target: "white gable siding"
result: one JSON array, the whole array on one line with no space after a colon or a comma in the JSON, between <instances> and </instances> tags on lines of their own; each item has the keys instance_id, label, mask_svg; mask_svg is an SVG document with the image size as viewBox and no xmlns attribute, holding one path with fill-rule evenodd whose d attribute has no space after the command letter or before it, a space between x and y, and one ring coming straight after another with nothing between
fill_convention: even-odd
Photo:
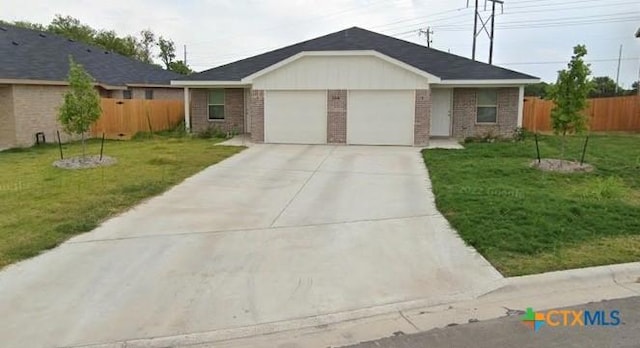
<instances>
[{"instance_id":1,"label":"white gable siding","mask_svg":"<svg viewBox=\"0 0 640 348\"><path fill-rule=\"evenodd\" d=\"M363 55L356 55L352 56L308 56L300 58L275 70L253 79L253 88L261 90L313 90L336 89L393 90L400 90L429 89L429 82L426 78L408 70L376 57Z\"/></svg>"}]
</instances>

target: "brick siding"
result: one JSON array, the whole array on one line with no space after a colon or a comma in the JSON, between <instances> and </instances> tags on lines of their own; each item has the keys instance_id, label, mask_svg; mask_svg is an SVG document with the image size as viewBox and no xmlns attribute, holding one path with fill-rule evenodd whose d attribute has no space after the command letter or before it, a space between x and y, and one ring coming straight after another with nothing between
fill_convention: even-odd
<instances>
[{"instance_id":1,"label":"brick siding","mask_svg":"<svg viewBox=\"0 0 640 348\"><path fill-rule=\"evenodd\" d=\"M497 88L497 124L476 124L477 108L477 93L478 89L468 88L455 88L453 94L453 136L462 139L468 137L479 137L489 135L504 137L512 137L517 126L519 89L516 87L511 88Z\"/></svg>"},{"instance_id":2,"label":"brick siding","mask_svg":"<svg viewBox=\"0 0 640 348\"><path fill-rule=\"evenodd\" d=\"M251 90L249 108L251 123L251 137L252 141L256 143L260 143L264 142L264 90Z\"/></svg>"},{"instance_id":3,"label":"brick siding","mask_svg":"<svg viewBox=\"0 0 640 348\"><path fill-rule=\"evenodd\" d=\"M0 88L0 149L3 149L15 146L15 122L13 106L13 91L12 86L4 86Z\"/></svg>"},{"instance_id":4,"label":"brick siding","mask_svg":"<svg viewBox=\"0 0 640 348\"><path fill-rule=\"evenodd\" d=\"M44 131L47 143L57 142L56 131L60 131L61 140L65 142L79 138L78 136L73 136L64 132L61 125L57 120L59 107L63 104L64 95L68 88L64 86L40 85L13 85L0 88L0 148L19 146L32 146L35 142L35 133ZM152 88L154 92L154 99L183 99L183 89L175 88ZM101 97L106 97L107 91L110 97L122 97L122 90L108 91L98 87ZM133 97L144 99L145 88L133 88ZM232 107L232 112L237 113ZM245 112L242 107L241 113Z\"/></svg>"},{"instance_id":5,"label":"brick siding","mask_svg":"<svg viewBox=\"0 0 640 348\"><path fill-rule=\"evenodd\" d=\"M430 90L415 90L415 110L414 133L414 145L421 146L427 146L429 141L430 127L431 99L431 94Z\"/></svg>"},{"instance_id":6,"label":"brick siding","mask_svg":"<svg viewBox=\"0 0 640 348\"><path fill-rule=\"evenodd\" d=\"M327 143L344 144L346 143L347 129L347 90L328 90L327 97Z\"/></svg>"},{"instance_id":7,"label":"brick siding","mask_svg":"<svg viewBox=\"0 0 640 348\"><path fill-rule=\"evenodd\" d=\"M47 142L53 142L57 141L56 134L56 130L60 130L61 141L68 141L74 138L62 130L62 127L57 120L58 110L62 104L64 94L68 88L63 86L29 85L13 85L13 97L15 121L16 143L17 146L32 146L35 142L35 133L44 131Z\"/></svg>"},{"instance_id":8,"label":"brick siding","mask_svg":"<svg viewBox=\"0 0 640 348\"><path fill-rule=\"evenodd\" d=\"M231 88L225 89L225 120L209 120L208 115L208 89L197 89L195 88L191 90L191 121L192 131L197 133L205 130L210 127L216 128L226 132L231 132L244 133L244 90L239 88Z\"/></svg>"},{"instance_id":9,"label":"brick siding","mask_svg":"<svg viewBox=\"0 0 640 348\"><path fill-rule=\"evenodd\" d=\"M132 99L146 99L145 91L148 89L153 90L153 100L184 100L184 90L181 88L137 88L131 88L132 92ZM123 92L119 91L120 95Z\"/></svg>"}]
</instances>

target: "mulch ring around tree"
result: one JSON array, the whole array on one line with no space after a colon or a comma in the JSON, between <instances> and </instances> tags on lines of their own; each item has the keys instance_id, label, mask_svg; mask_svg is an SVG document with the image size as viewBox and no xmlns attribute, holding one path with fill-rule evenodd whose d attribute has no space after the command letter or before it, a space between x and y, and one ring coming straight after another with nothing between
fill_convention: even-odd
<instances>
[{"instance_id":1,"label":"mulch ring around tree","mask_svg":"<svg viewBox=\"0 0 640 348\"><path fill-rule=\"evenodd\" d=\"M562 160L558 159L541 159L541 161L535 160L530 163L531 167L539 169L543 171L548 171L564 173L570 173L589 172L593 171L594 167L589 164L580 164L579 162Z\"/></svg>"},{"instance_id":2,"label":"mulch ring around tree","mask_svg":"<svg viewBox=\"0 0 640 348\"><path fill-rule=\"evenodd\" d=\"M82 156L69 158L67 159L58 160L53 163L53 166L64 169L84 169L100 167L105 166L109 166L118 162L115 158L107 156L102 156L102 160L99 156L95 155L93 156L86 156L83 158Z\"/></svg>"}]
</instances>

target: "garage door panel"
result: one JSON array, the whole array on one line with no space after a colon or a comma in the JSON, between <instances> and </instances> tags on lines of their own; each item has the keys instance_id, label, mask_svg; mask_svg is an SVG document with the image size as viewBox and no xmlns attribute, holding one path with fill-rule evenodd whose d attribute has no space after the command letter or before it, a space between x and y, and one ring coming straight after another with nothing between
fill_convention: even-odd
<instances>
[{"instance_id":1,"label":"garage door panel","mask_svg":"<svg viewBox=\"0 0 640 348\"><path fill-rule=\"evenodd\" d=\"M266 91L265 96L265 142L270 143L325 144L327 137L327 102L326 91Z\"/></svg>"},{"instance_id":2,"label":"garage door panel","mask_svg":"<svg viewBox=\"0 0 640 348\"><path fill-rule=\"evenodd\" d=\"M351 144L372 145L413 145L415 104L415 91L349 91L348 100L347 125L347 142Z\"/></svg>"}]
</instances>

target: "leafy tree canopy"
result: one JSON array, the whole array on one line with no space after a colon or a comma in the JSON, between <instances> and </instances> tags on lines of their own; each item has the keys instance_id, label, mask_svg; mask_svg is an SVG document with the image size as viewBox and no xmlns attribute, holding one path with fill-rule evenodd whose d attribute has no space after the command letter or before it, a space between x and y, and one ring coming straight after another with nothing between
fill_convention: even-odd
<instances>
[{"instance_id":1,"label":"leafy tree canopy","mask_svg":"<svg viewBox=\"0 0 640 348\"><path fill-rule=\"evenodd\" d=\"M593 90L589 94L589 98L611 97L625 94L625 90L616 84L616 82L611 78L607 76L601 76L593 78Z\"/></svg>"},{"instance_id":2,"label":"leafy tree canopy","mask_svg":"<svg viewBox=\"0 0 640 348\"><path fill-rule=\"evenodd\" d=\"M525 96L534 96L539 97L544 99L546 97L547 93L547 89L548 89L550 85L548 83L544 82L539 82L539 83L528 85L525 86Z\"/></svg>"},{"instance_id":3,"label":"leafy tree canopy","mask_svg":"<svg viewBox=\"0 0 640 348\"><path fill-rule=\"evenodd\" d=\"M86 24L82 23L79 19L69 16L64 16L57 14L49 25L44 25L25 21L5 22L0 20L0 23L6 23L24 28L54 33L76 41L98 46L110 51L150 64L154 64L154 55L153 51L157 47L161 52L160 58L163 52L174 54L166 63L163 58L162 61L167 69L183 74L191 73L191 69L183 62L179 64L170 64L175 58L175 46L172 40L161 38L156 41L156 35L149 29L142 30L139 37L131 36L118 36L116 32L112 30L97 30Z\"/></svg>"}]
</instances>

